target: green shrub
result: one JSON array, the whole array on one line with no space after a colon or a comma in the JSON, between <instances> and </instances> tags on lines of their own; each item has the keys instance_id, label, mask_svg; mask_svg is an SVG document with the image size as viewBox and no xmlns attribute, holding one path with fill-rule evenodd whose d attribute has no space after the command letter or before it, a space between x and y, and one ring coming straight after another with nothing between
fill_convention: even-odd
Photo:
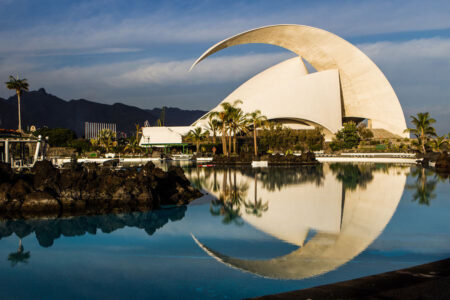
<instances>
[{"instance_id":1,"label":"green shrub","mask_svg":"<svg viewBox=\"0 0 450 300\"><path fill-rule=\"evenodd\" d=\"M43 138L48 137L50 146L55 147L63 147L67 146L68 143L73 140L77 138L75 132L69 129L63 128L50 128L44 127L37 130L33 133L33 135L37 136L41 135Z\"/></svg>"},{"instance_id":2,"label":"green shrub","mask_svg":"<svg viewBox=\"0 0 450 300\"><path fill-rule=\"evenodd\" d=\"M330 144L331 150L335 151L343 149L350 149L358 146L360 139L357 128L356 123L351 121L352 122L344 123L344 127L341 130L337 132L336 136Z\"/></svg>"}]
</instances>

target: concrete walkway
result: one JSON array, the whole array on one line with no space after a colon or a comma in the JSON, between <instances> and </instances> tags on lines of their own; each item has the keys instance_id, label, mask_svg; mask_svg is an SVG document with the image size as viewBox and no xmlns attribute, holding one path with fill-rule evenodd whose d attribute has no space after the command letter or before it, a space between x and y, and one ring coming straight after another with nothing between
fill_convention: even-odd
<instances>
[{"instance_id":1,"label":"concrete walkway","mask_svg":"<svg viewBox=\"0 0 450 300\"><path fill-rule=\"evenodd\" d=\"M279 294L260 297L255 299L328 299L432 299L436 300L443 299L450 299L450 258L444 260L409 268L356 279L347 281L290 292Z\"/></svg>"},{"instance_id":2,"label":"concrete walkway","mask_svg":"<svg viewBox=\"0 0 450 300\"><path fill-rule=\"evenodd\" d=\"M358 162L381 163L393 163L412 164L416 164L418 159L417 158L383 157L351 157L337 156L335 157L316 157L316 159L320 162Z\"/></svg>"}]
</instances>

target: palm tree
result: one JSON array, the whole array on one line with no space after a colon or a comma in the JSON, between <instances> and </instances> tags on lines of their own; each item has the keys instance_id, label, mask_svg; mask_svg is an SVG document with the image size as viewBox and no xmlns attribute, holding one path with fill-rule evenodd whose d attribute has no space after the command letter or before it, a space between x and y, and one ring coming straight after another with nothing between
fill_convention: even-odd
<instances>
[{"instance_id":1,"label":"palm tree","mask_svg":"<svg viewBox=\"0 0 450 300\"><path fill-rule=\"evenodd\" d=\"M237 111L241 109L236 107L238 106L236 105L243 104L242 100L237 99L231 104L227 102L221 103L222 107L225 112L226 118L225 124L230 134L228 137L229 148L228 153L231 153L231 140L233 132L232 131L232 126L233 120L237 115Z\"/></svg>"},{"instance_id":2,"label":"palm tree","mask_svg":"<svg viewBox=\"0 0 450 300\"><path fill-rule=\"evenodd\" d=\"M107 151L105 152L110 152L111 148L115 146L115 142L114 141L116 137L116 133L109 129L104 129L100 131L99 130L98 141L99 145L105 149Z\"/></svg>"},{"instance_id":3,"label":"palm tree","mask_svg":"<svg viewBox=\"0 0 450 300\"><path fill-rule=\"evenodd\" d=\"M216 112L212 112L209 114L217 118L217 124L221 131L221 136L222 150L224 155L227 155L227 151L226 134L226 125L227 115L225 111L214 111Z\"/></svg>"},{"instance_id":4,"label":"palm tree","mask_svg":"<svg viewBox=\"0 0 450 300\"><path fill-rule=\"evenodd\" d=\"M261 111L259 110L255 110L255 111L249 114L248 115L248 122L253 125L254 148L254 153L256 157L258 155L257 136L257 128L267 121L267 119L265 116L261 115Z\"/></svg>"},{"instance_id":5,"label":"palm tree","mask_svg":"<svg viewBox=\"0 0 450 300\"><path fill-rule=\"evenodd\" d=\"M196 144L196 150L197 154L199 152L199 148L200 142L204 141L209 135L209 131L205 130L204 132L201 127L196 127L196 128L190 131L188 135L188 139L189 139Z\"/></svg>"},{"instance_id":6,"label":"palm tree","mask_svg":"<svg viewBox=\"0 0 450 300\"><path fill-rule=\"evenodd\" d=\"M425 147L427 143L429 138L436 135L435 128L430 125L436 122L436 119L431 118L428 112L425 113L418 113L416 117L411 115L412 122L416 128L409 128L404 131L409 132L414 134L418 140L418 145L420 149L421 153L425 154L427 152Z\"/></svg>"},{"instance_id":7,"label":"palm tree","mask_svg":"<svg viewBox=\"0 0 450 300\"><path fill-rule=\"evenodd\" d=\"M237 154L236 148L237 134L241 132L246 132L247 130L247 126L248 122L246 114L239 108L235 108L230 111L229 123L230 131L230 132L233 136L233 153Z\"/></svg>"},{"instance_id":8,"label":"palm tree","mask_svg":"<svg viewBox=\"0 0 450 300\"><path fill-rule=\"evenodd\" d=\"M124 150L132 152L132 154L135 154L136 152L140 152L141 148L139 144L140 140L140 134L142 133L142 129L141 129L139 124L135 124L136 129L136 133L135 137L130 139L129 143L125 146Z\"/></svg>"},{"instance_id":9,"label":"palm tree","mask_svg":"<svg viewBox=\"0 0 450 300\"><path fill-rule=\"evenodd\" d=\"M215 117L213 114L209 114L208 117L209 118L208 123L209 130L212 132L213 136L213 144L217 143L216 142L216 136L218 131L220 127L220 123Z\"/></svg>"},{"instance_id":10,"label":"palm tree","mask_svg":"<svg viewBox=\"0 0 450 300\"><path fill-rule=\"evenodd\" d=\"M442 150L444 150L444 146L448 144L448 141L446 141L446 136L444 135L445 136L438 137L431 142L431 143L433 150L434 151L438 152Z\"/></svg>"},{"instance_id":11,"label":"palm tree","mask_svg":"<svg viewBox=\"0 0 450 300\"><path fill-rule=\"evenodd\" d=\"M124 150L133 154L137 153L135 152L140 152L142 150L139 144L139 138L135 137L137 138L132 138L129 142L125 147Z\"/></svg>"},{"instance_id":12,"label":"palm tree","mask_svg":"<svg viewBox=\"0 0 450 300\"><path fill-rule=\"evenodd\" d=\"M18 131L20 132L22 131L21 122L21 107L20 102L21 98L20 98L22 90L23 91L28 91L29 83L28 85L27 79L19 79L19 77L14 78L13 76L9 76L9 81L5 83L7 88L11 90L15 90L17 95L18 103Z\"/></svg>"}]
</instances>

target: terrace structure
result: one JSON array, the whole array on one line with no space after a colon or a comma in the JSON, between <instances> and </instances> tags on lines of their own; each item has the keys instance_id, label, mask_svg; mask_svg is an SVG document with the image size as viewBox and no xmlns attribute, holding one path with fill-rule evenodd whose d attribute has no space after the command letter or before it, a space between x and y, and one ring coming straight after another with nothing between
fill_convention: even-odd
<instances>
[{"instance_id":1,"label":"terrace structure","mask_svg":"<svg viewBox=\"0 0 450 300\"><path fill-rule=\"evenodd\" d=\"M16 130L0 129L0 162L11 164L12 167L20 168L28 165L32 165L39 157L39 155L45 155L46 146L45 140L43 141L41 137L37 138L33 136L24 134Z\"/></svg>"}]
</instances>

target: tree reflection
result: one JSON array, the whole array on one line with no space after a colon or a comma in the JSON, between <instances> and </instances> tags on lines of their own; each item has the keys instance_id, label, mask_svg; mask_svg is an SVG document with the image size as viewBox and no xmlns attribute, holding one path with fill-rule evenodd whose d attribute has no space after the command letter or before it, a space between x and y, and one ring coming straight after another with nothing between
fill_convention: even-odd
<instances>
[{"instance_id":1,"label":"tree reflection","mask_svg":"<svg viewBox=\"0 0 450 300\"><path fill-rule=\"evenodd\" d=\"M244 223L241 218L240 211L241 206L245 201L249 187L247 183L237 183L236 176L236 169L226 169L223 173L223 180L222 187L219 194L219 197L211 202L210 209L210 213L215 216L222 216L222 223L227 224L235 224L239 226L243 225ZM234 183L231 177L233 172Z\"/></svg>"},{"instance_id":2,"label":"tree reflection","mask_svg":"<svg viewBox=\"0 0 450 300\"><path fill-rule=\"evenodd\" d=\"M8 261L10 261L12 267L16 266L19 263L23 263L27 264L30 257L30 251L24 252L24 248L22 244L22 239L19 239L19 246L17 252L10 253L8 256Z\"/></svg>"},{"instance_id":3,"label":"tree reflection","mask_svg":"<svg viewBox=\"0 0 450 300\"><path fill-rule=\"evenodd\" d=\"M353 164L333 163L329 165L331 170L338 180L342 182L345 190L354 190L358 187L365 188L369 182L373 181L373 171L378 169L377 165L373 164L359 164L357 165Z\"/></svg>"},{"instance_id":4,"label":"tree reflection","mask_svg":"<svg viewBox=\"0 0 450 300\"><path fill-rule=\"evenodd\" d=\"M267 211L268 209L268 204L266 201L264 204L261 198L258 199L257 192L257 173L255 173L254 176L254 200L253 202L249 201L245 201L244 203L246 212L248 214L254 215L258 217L261 217L263 212Z\"/></svg>"},{"instance_id":5,"label":"tree reflection","mask_svg":"<svg viewBox=\"0 0 450 300\"><path fill-rule=\"evenodd\" d=\"M175 221L180 220L185 216L186 206L179 206L173 208L149 211L96 216L83 216L64 219L36 220L28 220L6 221L0 222L0 238L6 237L14 234L21 238L34 233L39 243L42 247L48 247L52 246L55 240L62 236L80 236L87 233L96 234L97 230L101 230L104 233L110 233L116 230L126 227L136 227L144 230L148 235L152 235L155 231L162 227L170 221ZM24 258L26 261L26 256L19 244L19 251L10 255L11 261Z\"/></svg>"},{"instance_id":6,"label":"tree reflection","mask_svg":"<svg viewBox=\"0 0 450 300\"><path fill-rule=\"evenodd\" d=\"M412 177L416 178L416 182L413 184L407 186L408 189L416 191L413 195L413 202L417 201L421 205L425 205L430 206L430 200L435 199L436 195L434 191L438 182L438 177L428 170L419 166L418 168L413 168L411 172ZM429 178L433 175L431 179Z\"/></svg>"},{"instance_id":7,"label":"tree reflection","mask_svg":"<svg viewBox=\"0 0 450 300\"><path fill-rule=\"evenodd\" d=\"M322 185L324 177L323 167L321 164L316 166L287 167L276 168L278 167L270 168L270 171L261 171L260 181L261 181L264 188L270 191L280 190L284 187L290 185L294 185L303 183L308 182L314 182L318 186Z\"/></svg>"},{"instance_id":8,"label":"tree reflection","mask_svg":"<svg viewBox=\"0 0 450 300\"><path fill-rule=\"evenodd\" d=\"M190 176L191 185L196 188L202 190L206 187L206 176L201 176L200 173L200 168L196 167L198 168L194 168L196 174L194 175L196 176ZM189 175L192 175L190 172Z\"/></svg>"}]
</instances>

